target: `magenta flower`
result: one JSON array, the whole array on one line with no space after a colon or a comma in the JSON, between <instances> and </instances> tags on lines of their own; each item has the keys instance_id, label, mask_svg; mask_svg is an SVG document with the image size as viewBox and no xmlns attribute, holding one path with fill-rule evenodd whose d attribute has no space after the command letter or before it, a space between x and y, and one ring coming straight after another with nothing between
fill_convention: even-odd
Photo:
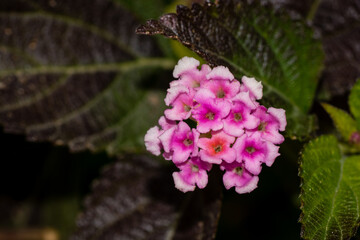
<instances>
[{"instance_id":1,"label":"magenta flower","mask_svg":"<svg viewBox=\"0 0 360 240\"><path fill-rule=\"evenodd\" d=\"M257 175L261 172L261 165L264 161L266 157L267 150L265 142L260 139L260 138L252 136L248 136L245 134L237 139L233 147L237 153L236 161L240 163L244 163L245 168L252 174Z\"/></svg>"},{"instance_id":2,"label":"magenta flower","mask_svg":"<svg viewBox=\"0 0 360 240\"><path fill-rule=\"evenodd\" d=\"M255 176L245 169L242 163L234 162L229 164L224 162L221 165L221 169L226 171L224 175L223 176L223 182L226 189L230 189L231 187L235 187L235 191L240 194L252 192L255 188L257 188L257 184L259 180L258 176Z\"/></svg>"},{"instance_id":3,"label":"magenta flower","mask_svg":"<svg viewBox=\"0 0 360 240\"><path fill-rule=\"evenodd\" d=\"M175 187L181 191L184 192L190 191L194 191L196 184L200 188L205 188L208 182L208 177L207 172L212 168L211 164L201 161L199 157L193 157L186 162L176 166L182 171L173 173L173 178L175 183Z\"/></svg>"},{"instance_id":4,"label":"magenta flower","mask_svg":"<svg viewBox=\"0 0 360 240\"><path fill-rule=\"evenodd\" d=\"M222 131L213 132L211 138L199 138L198 145L201 149L199 155L202 160L207 162L212 163L220 164L223 160L229 163L233 162L236 157L236 153L234 149L230 145L234 142L235 138L227 134Z\"/></svg>"},{"instance_id":5,"label":"magenta flower","mask_svg":"<svg viewBox=\"0 0 360 240\"><path fill-rule=\"evenodd\" d=\"M197 92L194 98L198 104L194 108L192 112L192 117L198 122L197 129L200 133L206 133L211 130L215 131L223 129L223 124L222 120L229 114L231 106L229 102L225 101L216 101L213 93L206 89L202 89Z\"/></svg>"},{"instance_id":6,"label":"magenta flower","mask_svg":"<svg viewBox=\"0 0 360 240\"><path fill-rule=\"evenodd\" d=\"M223 178L224 185L228 189L234 187L239 194L250 192L256 188L263 163L270 167L279 154L279 146L274 145L283 142L284 138L278 131L284 131L287 124L284 109L271 108L267 109L256 101L262 98L263 85L254 78L242 77L242 84L237 81L229 69L223 66L219 66L212 69L205 64L199 69L200 62L194 58L185 57L180 59L174 70L173 75L177 80L172 81L166 95L165 102L169 108L164 111L164 116L159 119L159 125L149 129L144 138L146 149L157 156L161 154L167 160L172 160L181 171L173 173L175 187L184 192L193 191L196 186L203 188L207 185L208 179L207 171L211 170L212 164L219 164L221 169L225 171ZM191 128L191 121L196 121L196 127Z\"/></svg>"},{"instance_id":7,"label":"magenta flower","mask_svg":"<svg viewBox=\"0 0 360 240\"><path fill-rule=\"evenodd\" d=\"M174 106L170 109L166 109L164 113L164 114L168 119L175 120L181 120L188 119L191 115L193 106L194 106L193 94L181 93L180 93L175 100L173 100L171 105Z\"/></svg>"},{"instance_id":8,"label":"magenta flower","mask_svg":"<svg viewBox=\"0 0 360 240\"><path fill-rule=\"evenodd\" d=\"M237 137L241 136L244 133L244 129L252 129L256 128L259 124L260 120L251 114L251 112L255 107L250 98L248 92L242 92L236 96L233 100L233 105L228 116L223 120L224 128L224 132L230 135Z\"/></svg>"},{"instance_id":9,"label":"magenta flower","mask_svg":"<svg viewBox=\"0 0 360 240\"><path fill-rule=\"evenodd\" d=\"M252 174L257 175L261 172L261 164L266 162L266 165L271 166L275 159L279 155L278 151L279 147L269 142L265 141L260 138L260 134L256 133L249 136L245 134L238 138L233 146L237 154L236 161L240 163L244 163L245 168Z\"/></svg>"},{"instance_id":10,"label":"magenta flower","mask_svg":"<svg viewBox=\"0 0 360 240\"><path fill-rule=\"evenodd\" d=\"M284 114L282 119L282 114L277 111L272 110L272 112L278 113L274 115L276 116L267 113L267 109L263 106L259 106L255 111L253 115L259 119L260 121L259 125L252 131L256 131L260 133L261 138L262 138L275 144L279 144L283 142L284 141L284 137L279 133L280 128L284 129L286 125L286 121L285 114Z\"/></svg>"},{"instance_id":11,"label":"magenta flower","mask_svg":"<svg viewBox=\"0 0 360 240\"><path fill-rule=\"evenodd\" d=\"M240 82L236 81L231 82L227 80L209 80L209 81L203 84L203 88L208 89L219 99L230 99L234 97L240 90Z\"/></svg>"},{"instance_id":12,"label":"magenta flower","mask_svg":"<svg viewBox=\"0 0 360 240\"><path fill-rule=\"evenodd\" d=\"M172 153L172 160L175 164L179 164L185 162L189 157L191 153L193 157L198 155L198 150L197 143L200 135L195 129L191 129L186 123L181 121L178 125L167 130L162 133L159 137L164 150L167 153Z\"/></svg>"}]
</instances>

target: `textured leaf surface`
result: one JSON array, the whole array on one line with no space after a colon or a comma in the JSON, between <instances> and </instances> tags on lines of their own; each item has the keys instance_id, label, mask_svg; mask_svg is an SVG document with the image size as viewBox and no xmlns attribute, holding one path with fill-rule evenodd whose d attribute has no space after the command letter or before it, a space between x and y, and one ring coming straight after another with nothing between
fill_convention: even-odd
<instances>
[{"instance_id":1,"label":"textured leaf surface","mask_svg":"<svg viewBox=\"0 0 360 240\"><path fill-rule=\"evenodd\" d=\"M253 76L263 82L266 99L275 106L285 108L287 112L289 135L305 135L313 125L305 116L311 106L320 69L322 65L323 54L319 43L312 38L312 31L301 22L293 22L283 15L276 15L271 7L261 5L257 0L250 4L246 0L241 1L223 0L217 5L209 2L203 6L196 4L190 9L182 6L178 6L177 13L165 15L156 21L152 20L137 29L137 33L148 34L161 34L170 38L176 39L197 53L212 65L225 65L231 68L239 79L244 75Z\"/></svg>"},{"instance_id":2,"label":"textured leaf surface","mask_svg":"<svg viewBox=\"0 0 360 240\"><path fill-rule=\"evenodd\" d=\"M333 121L335 126L345 141L349 141L350 138L352 134L353 133L357 131L357 126L356 121L352 118L353 117L343 110L335 107L331 105L323 103L322 105L331 117Z\"/></svg>"},{"instance_id":3,"label":"textured leaf surface","mask_svg":"<svg viewBox=\"0 0 360 240\"><path fill-rule=\"evenodd\" d=\"M132 15L116 3L106 0L100 0L89 2L82 0L50 1L44 0L38 1L17 0L13 1L0 1L0 30L3 34L0 40L0 123L4 125L5 131L13 133L26 133L29 140L36 141L51 141L57 144L68 144L72 150L78 151L88 148L93 150L106 149L112 154L124 149L133 150L143 145L143 135L150 126L154 125L163 110L157 106L162 104L163 94L155 89L149 89L150 81L155 86L159 84L153 74L156 70L173 67L174 62L167 60L155 58L160 52L150 37L138 36L134 32L138 23Z\"/></svg>"},{"instance_id":4,"label":"textured leaf surface","mask_svg":"<svg viewBox=\"0 0 360 240\"><path fill-rule=\"evenodd\" d=\"M333 136L323 136L310 142L305 148L302 158L301 166L302 190L301 198L302 204L302 215L301 219L302 227L302 237L313 240L322 239L349 239L354 233L360 221L360 155L347 157L342 155L338 146L337 139Z\"/></svg>"},{"instance_id":5,"label":"textured leaf surface","mask_svg":"<svg viewBox=\"0 0 360 240\"><path fill-rule=\"evenodd\" d=\"M357 82L352 89L349 98L349 105L351 113L353 114L357 121L359 125L357 126L360 126L360 81L357 81Z\"/></svg>"},{"instance_id":6,"label":"textured leaf surface","mask_svg":"<svg viewBox=\"0 0 360 240\"><path fill-rule=\"evenodd\" d=\"M306 19L314 26L323 43L325 54L325 67L322 78L325 88L333 94L341 94L351 89L357 78L360 78L360 42L358 41L360 38L360 1L354 0L318 0L314 1L306 0L302 1L292 0L270 0L279 8L286 8L294 17Z\"/></svg>"},{"instance_id":7,"label":"textured leaf surface","mask_svg":"<svg viewBox=\"0 0 360 240\"><path fill-rule=\"evenodd\" d=\"M94 183L92 193L85 201L85 209L78 219L77 224L78 229L70 239L132 239L136 240L147 239L214 239L221 206L220 196L221 190L220 185L210 186L203 190L188 194L184 194L175 189L169 169L156 165L154 159L143 156L127 157L107 167L98 181Z\"/></svg>"}]
</instances>

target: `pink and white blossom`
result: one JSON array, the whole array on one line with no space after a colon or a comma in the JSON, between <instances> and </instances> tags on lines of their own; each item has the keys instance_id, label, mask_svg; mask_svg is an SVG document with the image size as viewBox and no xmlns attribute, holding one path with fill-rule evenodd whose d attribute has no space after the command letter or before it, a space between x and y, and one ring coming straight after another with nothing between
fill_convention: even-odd
<instances>
[{"instance_id":1,"label":"pink and white blossom","mask_svg":"<svg viewBox=\"0 0 360 240\"><path fill-rule=\"evenodd\" d=\"M267 146L265 142L258 137L254 135L249 136L245 134L238 138L233 146L236 152L236 161L239 163L244 163L244 167L250 172L255 175L258 175L261 171L262 168L261 165L265 160L267 156Z\"/></svg>"},{"instance_id":2,"label":"pink and white blossom","mask_svg":"<svg viewBox=\"0 0 360 240\"><path fill-rule=\"evenodd\" d=\"M283 142L284 141L284 137L279 133L280 127L284 128L284 123L286 126L286 121L281 123L282 125L281 127L278 119L272 115L268 113L267 114L267 110L264 106L260 106L254 111L253 116L257 117L260 121L259 124L254 131L257 131L260 135L260 137L267 141L271 142L275 144L279 144Z\"/></svg>"},{"instance_id":3,"label":"pink and white blossom","mask_svg":"<svg viewBox=\"0 0 360 240\"><path fill-rule=\"evenodd\" d=\"M172 161L176 164L182 163L186 161L190 156L197 156L198 150L197 144L199 137L200 133L195 129L191 129L186 123L181 121L178 125L168 129L162 133L159 137L164 150L167 153L172 153Z\"/></svg>"},{"instance_id":4,"label":"pink and white blossom","mask_svg":"<svg viewBox=\"0 0 360 240\"><path fill-rule=\"evenodd\" d=\"M240 194L250 192L256 189L263 163L270 167L279 155L279 144L283 142L285 138L278 131L284 131L287 124L285 110L271 107L268 109L257 102L263 95L263 85L254 78L242 77L242 84L236 80L227 67L219 66L212 69L205 64L199 69L200 62L194 58L185 57L180 59L174 70L173 75L177 79L171 82L164 102L170 107L164 111L164 116L159 119L160 127L156 126L149 129L144 138L146 149L156 156L161 154L167 160L171 160L181 171L172 173L176 188L183 192L192 191L197 187L204 188L208 181L208 172L214 163L220 165L220 169L224 171L223 180L226 190L235 187L236 192Z\"/></svg>"},{"instance_id":5,"label":"pink and white blossom","mask_svg":"<svg viewBox=\"0 0 360 240\"><path fill-rule=\"evenodd\" d=\"M186 162L177 166L180 170L180 172L174 172L173 177L175 184L176 188L183 192L193 191L196 184L200 188L205 188L208 182L208 177L207 172L211 169L212 165L206 162L201 161L200 157L193 157Z\"/></svg>"},{"instance_id":6,"label":"pink and white blossom","mask_svg":"<svg viewBox=\"0 0 360 240\"><path fill-rule=\"evenodd\" d=\"M228 134L236 137L240 137L245 131L245 129L252 129L256 128L259 124L260 120L251 114L251 109L246 106L243 102L239 101L235 101L230 111L230 113L223 121L224 127L224 131Z\"/></svg>"},{"instance_id":7,"label":"pink and white blossom","mask_svg":"<svg viewBox=\"0 0 360 240\"><path fill-rule=\"evenodd\" d=\"M254 78L250 78L245 76L243 76L241 82L242 80L242 88L241 90L245 92L248 91L249 91L251 97L258 100L262 98L263 94L263 87L261 83Z\"/></svg>"},{"instance_id":8,"label":"pink and white blossom","mask_svg":"<svg viewBox=\"0 0 360 240\"><path fill-rule=\"evenodd\" d=\"M195 90L199 88L205 80L206 81L207 81L206 77L209 72L210 74L211 68L207 65L205 64L204 63L199 71L198 67L200 64L200 62L193 58L185 57L181 59L180 59L173 72L173 76L176 78L179 78L179 80L172 81L170 84L170 89L178 85L187 87L190 90Z\"/></svg>"},{"instance_id":9,"label":"pink and white blossom","mask_svg":"<svg viewBox=\"0 0 360 240\"><path fill-rule=\"evenodd\" d=\"M235 191L240 194L252 192L255 188L257 188L257 184L259 180L259 177L250 173L250 172L245 169L242 163L235 162L231 163L227 163L223 162L220 166L222 170L226 170L223 176L223 182L226 189L230 189L231 187L235 187Z\"/></svg>"},{"instance_id":10,"label":"pink and white blossom","mask_svg":"<svg viewBox=\"0 0 360 240\"><path fill-rule=\"evenodd\" d=\"M199 153L201 159L206 162L219 164L223 161L230 163L234 161L236 157L236 151L230 146L234 143L235 138L227 134L222 131L213 132L211 138L199 138L198 145L201 149Z\"/></svg>"},{"instance_id":11,"label":"pink and white blossom","mask_svg":"<svg viewBox=\"0 0 360 240\"><path fill-rule=\"evenodd\" d=\"M171 102L172 108L168 109L167 108L164 112L165 117L168 119L176 121L176 120L180 121L181 120L187 119L191 116L192 110L194 106L194 94L186 93L181 93Z\"/></svg>"},{"instance_id":12,"label":"pink and white blossom","mask_svg":"<svg viewBox=\"0 0 360 240\"><path fill-rule=\"evenodd\" d=\"M146 134L144 138L145 145L147 150L153 154L157 156L159 156L163 147L160 141L159 136L166 130L176 125L176 122L166 119L163 115L159 120L158 122L161 127L161 129L160 130L158 126L155 126L149 129Z\"/></svg>"},{"instance_id":13,"label":"pink and white blossom","mask_svg":"<svg viewBox=\"0 0 360 240\"><path fill-rule=\"evenodd\" d=\"M203 88L208 89L219 99L230 99L237 95L238 94L240 90L240 83L237 81L230 82L229 80L209 80L209 81L203 84Z\"/></svg>"},{"instance_id":14,"label":"pink and white blossom","mask_svg":"<svg viewBox=\"0 0 360 240\"><path fill-rule=\"evenodd\" d=\"M231 106L229 102L225 101L216 101L213 93L206 89L203 89L198 91L194 98L197 103L192 112L192 117L198 122L197 129L200 133L206 133L211 130L215 131L223 129L223 119L229 114Z\"/></svg>"}]
</instances>

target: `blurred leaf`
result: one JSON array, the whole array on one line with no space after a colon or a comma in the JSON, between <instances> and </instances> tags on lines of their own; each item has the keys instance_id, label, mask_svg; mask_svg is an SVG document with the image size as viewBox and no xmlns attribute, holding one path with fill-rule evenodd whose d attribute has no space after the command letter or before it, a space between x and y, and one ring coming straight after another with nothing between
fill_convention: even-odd
<instances>
[{"instance_id":1,"label":"blurred leaf","mask_svg":"<svg viewBox=\"0 0 360 240\"><path fill-rule=\"evenodd\" d=\"M184 194L175 189L173 183L169 169L160 166L151 158L144 156L131 157L127 156L104 169L101 177L93 186L93 192L85 201L85 210L79 217L77 223L78 228L71 239L144 239L213 239L217 228L217 224L221 207L221 189L219 184L192 193Z\"/></svg>"},{"instance_id":2,"label":"blurred leaf","mask_svg":"<svg viewBox=\"0 0 360 240\"><path fill-rule=\"evenodd\" d=\"M159 55L159 51L155 44L149 37L139 36L133 32L138 24L134 17L118 4L107 0L99 0L89 3L83 0L49 1L8 0L0 2L0 29L3 33L0 43L0 120L6 132L15 133L26 133L30 141L51 141L57 144L68 144L73 152L88 148L95 151L105 149L112 154L123 150L135 150L143 146L143 135L150 126L154 125L161 114L163 93L155 89L149 89L150 84L155 87L159 85L159 76L152 74L161 69L170 69L174 64L172 60L152 58Z\"/></svg>"},{"instance_id":3,"label":"blurred leaf","mask_svg":"<svg viewBox=\"0 0 360 240\"><path fill-rule=\"evenodd\" d=\"M358 126L360 126L360 81L357 81L353 88L352 89L349 98L349 105L351 113L353 114L358 123Z\"/></svg>"},{"instance_id":4,"label":"blurred leaf","mask_svg":"<svg viewBox=\"0 0 360 240\"><path fill-rule=\"evenodd\" d=\"M165 9L169 1L170 0L154 0L150 1L146 0L112 0L119 3L120 3L133 13L139 18L143 20L144 20L157 17L164 13L164 9Z\"/></svg>"},{"instance_id":5,"label":"blurred leaf","mask_svg":"<svg viewBox=\"0 0 360 240\"><path fill-rule=\"evenodd\" d=\"M302 238L309 239L315 240L320 239L348 239L355 234L360 221L360 174L360 155L354 155L349 157L343 156L339 149L337 141L334 136L323 136L310 142L305 148L302 156L300 176L302 179L302 193L300 197L302 202L302 215L300 220L302 224Z\"/></svg>"},{"instance_id":6,"label":"blurred leaf","mask_svg":"<svg viewBox=\"0 0 360 240\"><path fill-rule=\"evenodd\" d=\"M360 1L356 0L317 0L313 1L309 0L302 1L292 0L270 0L279 8L285 8L293 17L306 19L313 26L322 40L325 53L325 68L323 72L322 78L325 88L333 94L341 94L351 89L357 78L360 78L360 41Z\"/></svg>"},{"instance_id":7,"label":"blurred leaf","mask_svg":"<svg viewBox=\"0 0 360 240\"><path fill-rule=\"evenodd\" d=\"M275 14L271 7L262 5L257 1L250 3L244 0L235 2L231 0L218 1L218 5L209 2L203 6L196 4L190 9L178 5L177 14L168 14L163 16L157 21L151 20L136 30L140 34L161 34L167 37L177 40L197 53L212 65L224 65L230 67L239 79L244 75L253 76L259 80L265 85L264 89L265 99L276 107L281 107L287 109L288 125L287 132L289 136L300 135L306 135L313 129L313 121L309 121L306 115L312 104L318 77L322 66L323 55L321 45L312 38L312 31L302 22L292 22L287 16Z\"/></svg>"},{"instance_id":8,"label":"blurred leaf","mask_svg":"<svg viewBox=\"0 0 360 240\"><path fill-rule=\"evenodd\" d=\"M325 103L321 104L331 117L333 121L335 126L345 141L349 141L350 138L352 134L353 133L357 131L357 128L356 121L352 118L353 117L343 110L335 107L331 105Z\"/></svg>"}]
</instances>

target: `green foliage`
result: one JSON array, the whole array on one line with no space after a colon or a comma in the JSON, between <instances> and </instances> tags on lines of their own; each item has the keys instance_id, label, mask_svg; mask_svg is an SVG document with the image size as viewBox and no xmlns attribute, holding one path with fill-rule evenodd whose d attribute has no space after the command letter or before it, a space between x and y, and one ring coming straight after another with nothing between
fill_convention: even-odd
<instances>
[{"instance_id":1,"label":"green foliage","mask_svg":"<svg viewBox=\"0 0 360 240\"><path fill-rule=\"evenodd\" d=\"M190 9L179 6L176 14L165 15L156 21L149 21L143 26L137 29L137 33L148 34L160 34L179 41L197 53L212 65L225 65L231 68L239 79L244 75L255 77L265 85L264 89L265 99L274 106L286 109L288 122L287 132L289 136L306 136L314 127L313 121L309 121L307 114L312 103L319 74L322 67L323 56L321 44L312 37L312 30L302 22L291 22L286 16L274 13L271 7L262 5L257 1L250 3L246 1L227 1L220 1L218 5L210 3L201 6L196 4Z\"/></svg>"},{"instance_id":2,"label":"green foliage","mask_svg":"<svg viewBox=\"0 0 360 240\"><path fill-rule=\"evenodd\" d=\"M331 136L323 136L311 141L306 147L302 155L300 176L302 180L302 192L301 196L302 208L302 215L301 219L302 227L302 238L307 239L317 240L320 239L348 239L354 235L356 229L360 222L360 173L360 155L352 156L344 156L341 152L335 137Z\"/></svg>"},{"instance_id":3,"label":"green foliage","mask_svg":"<svg viewBox=\"0 0 360 240\"><path fill-rule=\"evenodd\" d=\"M353 132L357 131L356 121L352 118L352 116L345 111L325 103L321 104L331 117L335 125L335 126L345 141L348 142Z\"/></svg>"},{"instance_id":4,"label":"green foliage","mask_svg":"<svg viewBox=\"0 0 360 240\"><path fill-rule=\"evenodd\" d=\"M360 81L357 81L357 82L352 89L349 98L349 105L351 113L352 113L357 121L359 129L360 127Z\"/></svg>"}]
</instances>

